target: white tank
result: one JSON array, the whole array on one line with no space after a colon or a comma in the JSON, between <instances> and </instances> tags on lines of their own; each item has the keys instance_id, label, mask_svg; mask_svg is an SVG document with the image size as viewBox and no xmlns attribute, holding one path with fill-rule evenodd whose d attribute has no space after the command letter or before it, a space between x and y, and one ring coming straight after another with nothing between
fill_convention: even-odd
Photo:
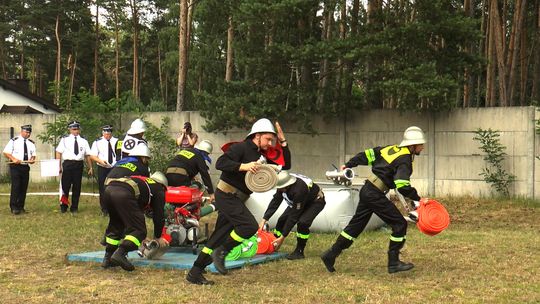
<instances>
[{"instance_id":1,"label":"white tank","mask_svg":"<svg viewBox=\"0 0 540 304\"><path fill-rule=\"evenodd\" d=\"M322 189L325 195L326 204L324 208L315 219L310 229L312 232L340 232L348 223L354 214L359 200L359 189L362 187L356 185L352 187L337 186L330 184L317 183ZM262 193L253 193L246 203L246 205L253 214L258 222L261 220L276 190L274 190ZM379 217L373 214L365 230L374 230L380 228L384 223ZM287 207L286 203L282 202L279 208L269 221L270 227L275 227L277 220Z\"/></svg>"}]
</instances>

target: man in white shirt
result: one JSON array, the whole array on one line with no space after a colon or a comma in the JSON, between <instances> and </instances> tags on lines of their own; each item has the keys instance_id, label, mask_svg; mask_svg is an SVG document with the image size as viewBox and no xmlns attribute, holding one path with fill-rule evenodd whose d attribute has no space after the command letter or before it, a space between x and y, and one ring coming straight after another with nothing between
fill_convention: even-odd
<instances>
[{"instance_id":1,"label":"man in white shirt","mask_svg":"<svg viewBox=\"0 0 540 304\"><path fill-rule=\"evenodd\" d=\"M15 216L26 212L25 208L25 201L29 180L29 174L30 168L28 164L32 164L35 162L36 152L36 148L34 142L29 138L32 131L32 125L23 125L21 127L20 136L17 136L11 139L5 147L3 153L9 160L11 183L11 188L10 205L11 211Z\"/></svg>"},{"instance_id":2,"label":"man in white shirt","mask_svg":"<svg viewBox=\"0 0 540 304\"><path fill-rule=\"evenodd\" d=\"M109 173L116 162L116 154L115 149L118 139L112 135L113 127L109 125L102 126L102 136L93 142L90 152L91 159L96 162L98 171L98 182L100 197L100 205L103 215L107 215L108 213L104 204L103 198L104 188L104 182L107 175Z\"/></svg>"},{"instance_id":3,"label":"man in white shirt","mask_svg":"<svg viewBox=\"0 0 540 304\"><path fill-rule=\"evenodd\" d=\"M72 203L70 209L70 213L77 213L81 188L82 177L84 166L84 159L87 162L89 175L93 175L92 164L90 157L90 148L87 140L80 136L80 122L73 121L68 124L70 134L62 137L56 149L56 159L60 160L61 185L62 195L60 201L60 209L62 213L66 212L69 206L69 202L68 198L70 189L73 185L72 194Z\"/></svg>"}]
</instances>

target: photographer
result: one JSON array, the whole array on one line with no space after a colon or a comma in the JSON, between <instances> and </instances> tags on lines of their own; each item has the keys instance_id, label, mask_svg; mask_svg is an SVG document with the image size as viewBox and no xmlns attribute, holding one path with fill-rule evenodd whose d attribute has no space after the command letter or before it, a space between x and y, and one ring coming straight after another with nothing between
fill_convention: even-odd
<instances>
[{"instance_id":1,"label":"photographer","mask_svg":"<svg viewBox=\"0 0 540 304\"><path fill-rule=\"evenodd\" d=\"M193 148L196 143L198 139L198 135L197 134L192 132L192 126L190 122L185 122L184 126L179 136L176 140L176 143L179 148Z\"/></svg>"}]
</instances>

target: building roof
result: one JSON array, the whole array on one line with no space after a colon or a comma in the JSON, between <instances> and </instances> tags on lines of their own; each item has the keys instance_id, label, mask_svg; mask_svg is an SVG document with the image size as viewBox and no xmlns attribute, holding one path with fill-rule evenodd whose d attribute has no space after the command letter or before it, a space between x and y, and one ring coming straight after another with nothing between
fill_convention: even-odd
<instances>
[{"instance_id":1,"label":"building roof","mask_svg":"<svg viewBox=\"0 0 540 304\"><path fill-rule=\"evenodd\" d=\"M37 103L42 105L45 109L54 111L58 112L62 112L61 108L49 101L41 97L30 92L27 88L14 84L7 80L0 79L0 86L6 90L11 91L27 98ZM39 109L35 109L29 105L27 106L9 106L5 105L0 109L0 113L42 113Z\"/></svg>"}]
</instances>

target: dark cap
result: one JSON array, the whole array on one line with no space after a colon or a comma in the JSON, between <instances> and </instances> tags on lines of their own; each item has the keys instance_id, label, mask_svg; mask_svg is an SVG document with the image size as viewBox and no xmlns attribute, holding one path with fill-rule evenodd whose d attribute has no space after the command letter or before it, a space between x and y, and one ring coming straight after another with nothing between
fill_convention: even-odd
<instances>
[{"instance_id":1,"label":"dark cap","mask_svg":"<svg viewBox=\"0 0 540 304\"><path fill-rule=\"evenodd\" d=\"M32 126L29 124L21 126L21 130L28 131L28 132L32 132Z\"/></svg>"},{"instance_id":2,"label":"dark cap","mask_svg":"<svg viewBox=\"0 0 540 304\"><path fill-rule=\"evenodd\" d=\"M80 127L80 123L77 121L72 121L68 123L68 128L71 129L79 129Z\"/></svg>"},{"instance_id":3,"label":"dark cap","mask_svg":"<svg viewBox=\"0 0 540 304\"><path fill-rule=\"evenodd\" d=\"M103 126L102 127L102 132L112 133L113 129L114 128L110 125L105 125Z\"/></svg>"}]
</instances>

